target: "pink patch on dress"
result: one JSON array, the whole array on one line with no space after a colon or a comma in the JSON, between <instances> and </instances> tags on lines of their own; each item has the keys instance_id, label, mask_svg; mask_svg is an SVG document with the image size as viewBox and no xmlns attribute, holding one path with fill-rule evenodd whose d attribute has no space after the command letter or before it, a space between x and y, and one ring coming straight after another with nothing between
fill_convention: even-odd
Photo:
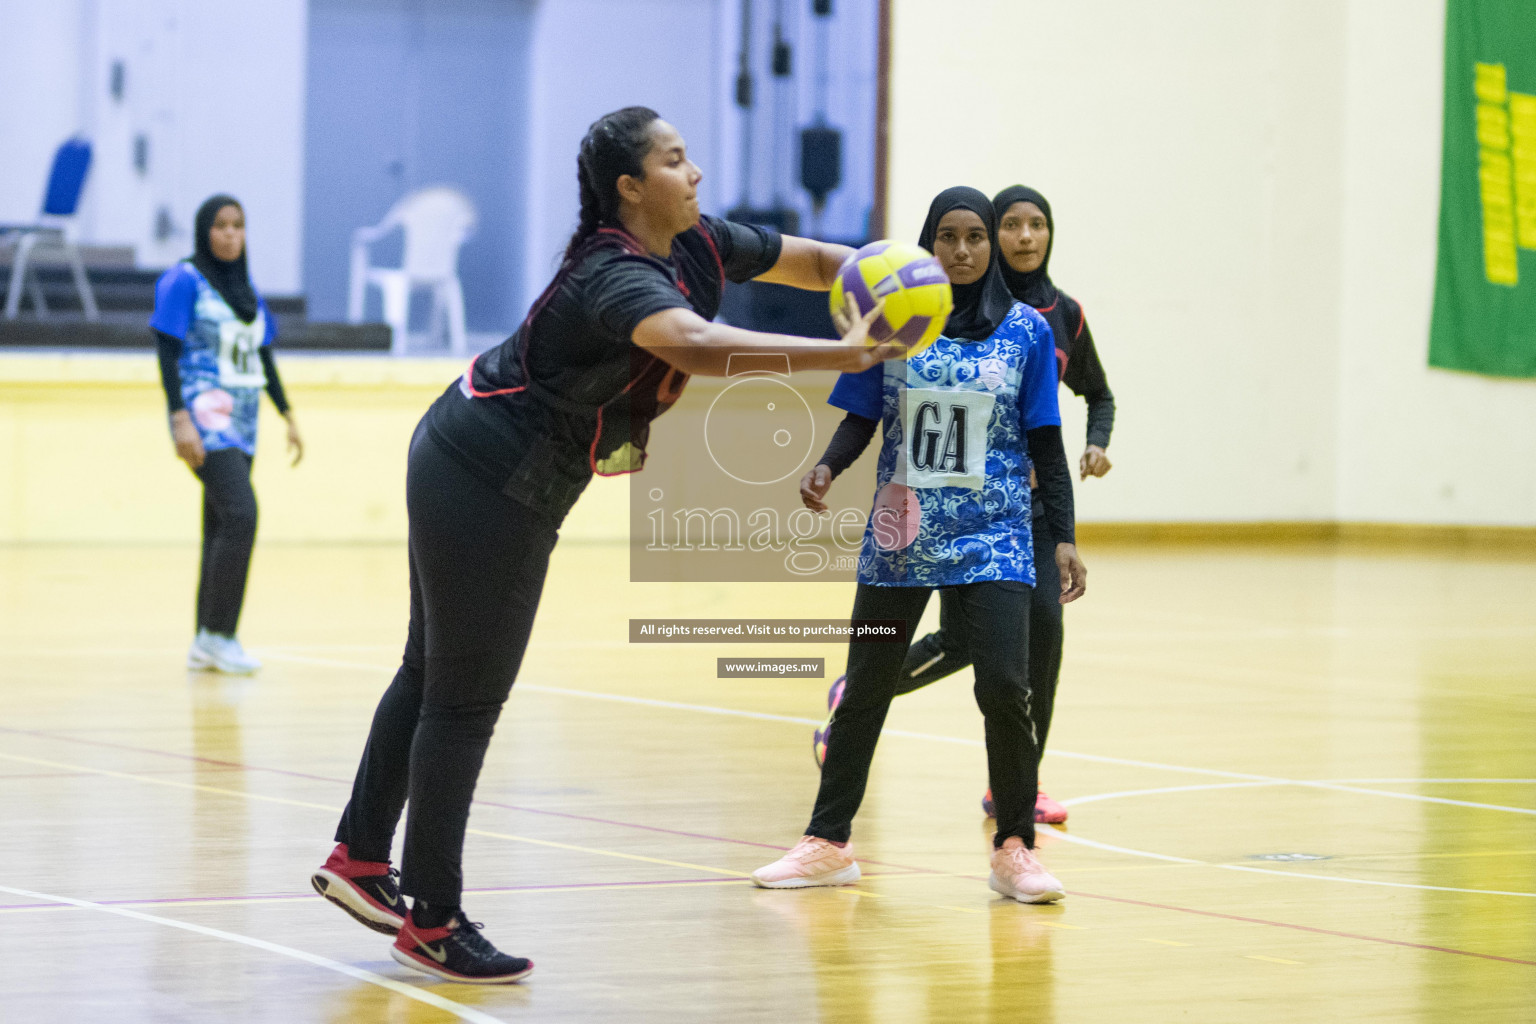
<instances>
[{"instance_id":1,"label":"pink patch on dress","mask_svg":"<svg viewBox=\"0 0 1536 1024\"><path fill-rule=\"evenodd\" d=\"M208 431L223 431L230 426L234 403L232 396L224 390L215 388L202 392L195 397L192 403L192 416L199 425Z\"/></svg>"},{"instance_id":2,"label":"pink patch on dress","mask_svg":"<svg viewBox=\"0 0 1536 1024\"><path fill-rule=\"evenodd\" d=\"M883 550L894 551L904 549L917 538L921 517L921 504L916 492L902 484L893 482L887 484L878 492L872 516L873 538L876 545Z\"/></svg>"}]
</instances>

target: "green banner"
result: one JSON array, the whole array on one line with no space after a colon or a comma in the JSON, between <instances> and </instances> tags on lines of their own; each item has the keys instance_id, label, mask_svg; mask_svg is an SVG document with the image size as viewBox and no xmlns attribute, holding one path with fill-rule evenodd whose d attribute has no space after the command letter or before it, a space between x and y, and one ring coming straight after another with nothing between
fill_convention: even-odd
<instances>
[{"instance_id":1,"label":"green banner","mask_svg":"<svg viewBox=\"0 0 1536 1024\"><path fill-rule=\"evenodd\" d=\"M1502 377L1536 377L1536 3L1531 0L1448 0L1446 37L1444 135L1437 271L1429 355L1429 365Z\"/></svg>"}]
</instances>

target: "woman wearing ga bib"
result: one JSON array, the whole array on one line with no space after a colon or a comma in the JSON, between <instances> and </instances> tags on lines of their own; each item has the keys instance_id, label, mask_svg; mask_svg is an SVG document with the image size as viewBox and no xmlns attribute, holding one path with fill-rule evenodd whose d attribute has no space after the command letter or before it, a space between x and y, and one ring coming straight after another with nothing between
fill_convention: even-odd
<instances>
[{"instance_id":1,"label":"woman wearing ga bib","mask_svg":"<svg viewBox=\"0 0 1536 1024\"><path fill-rule=\"evenodd\" d=\"M559 525L593 476L632 472L643 467L650 422L678 400L690 374L726 375L733 354L783 354L793 369L865 369L900 353L900 345L866 345L870 316L850 329L841 343L758 333L714 323L725 282L754 279L825 292L849 249L700 215L697 190L701 177L676 129L645 107L611 113L590 126L577 157L581 219L556 276L510 340L476 358L425 414L410 446L406 486L411 617L401 666L379 703L331 856L311 877L316 890L370 928L397 936L390 955L402 964L448 980L478 984L514 983L532 971L532 962L497 951L462 910L462 851L474 789L491 737L527 647ZM389 864L397 823L408 803L399 883Z\"/></svg>"},{"instance_id":2,"label":"woman wearing ga bib","mask_svg":"<svg viewBox=\"0 0 1536 1024\"><path fill-rule=\"evenodd\" d=\"M834 716L814 810L804 838L783 858L753 873L755 883L767 889L846 884L861 876L849 840L884 719L898 683L906 651L933 590L952 587L975 666L975 695L984 717L989 773L998 811L989 886L1020 902L1052 902L1065 893L1035 856L1034 804L1038 759L1028 700L1028 616L1035 571L1031 530L1030 471L1035 468L1053 536L1070 544L1074 532L1070 475L1061 438L1054 348L1049 327L1039 314L1010 296L998 267L996 218L985 194L964 187L946 190L932 202L919 244L935 253L954 286L954 310L935 344L903 361L840 377L830 401L850 413L820 463L841 472L858 456L879 423L882 437L874 503L861 547L853 620L902 620L906 631L901 643L851 642L846 687ZM807 504L823 506L829 478L812 482Z\"/></svg>"},{"instance_id":3,"label":"woman wearing ga bib","mask_svg":"<svg viewBox=\"0 0 1536 1024\"><path fill-rule=\"evenodd\" d=\"M1017 184L1001 191L992 200L999 223L1000 267L1011 295L1035 308L1051 325L1062 384L1087 402L1087 442L1079 463L1080 478L1103 477L1112 468L1106 452L1115 418L1115 402L1081 304L1055 285L1047 271L1056 231L1049 202L1039 191ZM1052 537L1042 525L1036 508L1034 543L1040 576L1032 602L1030 679L1032 717L1042 755L1049 733L1062 661L1064 627L1062 594L1084 574L1080 559L1059 568L1050 558ZM947 632L946 623L953 619L951 596L942 594L940 629L914 643L908 655L898 696L920 689L971 664L970 653ZM1042 791L1037 794L1035 816L1037 823L1064 823L1068 809ZM996 812L990 791L983 796L982 807L989 816Z\"/></svg>"},{"instance_id":4,"label":"woman wearing ga bib","mask_svg":"<svg viewBox=\"0 0 1536 1024\"><path fill-rule=\"evenodd\" d=\"M204 486L201 569L197 595L197 633L188 654L188 667L249 675L261 666L236 640L257 520L257 507L249 476L255 452L260 393L264 388L287 423L287 443L295 466L303 455L302 439L279 378L271 346L277 335L276 322L250 281L246 260L244 212L237 199L218 194L203 202L194 219L194 255L171 268L157 281L155 307L150 324L156 335L160 366L176 451Z\"/></svg>"}]
</instances>

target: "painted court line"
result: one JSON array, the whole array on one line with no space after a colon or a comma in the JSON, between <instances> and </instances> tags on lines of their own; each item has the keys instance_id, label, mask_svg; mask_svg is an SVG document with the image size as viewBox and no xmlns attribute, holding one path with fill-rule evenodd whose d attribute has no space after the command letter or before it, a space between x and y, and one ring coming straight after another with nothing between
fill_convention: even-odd
<instances>
[{"instance_id":1,"label":"painted court line","mask_svg":"<svg viewBox=\"0 0 1536 1024\"><path fill-rule=\"evenodd\" d=\"M593 890L623 890L647 888L740 885L745 880L733 878L708 878L704 879L674 879L668 880L541 884L517 886L466 888L463 893L473 896L488 896L550 893ZM104 907L167 907L191 904L229 906L287 903L298 900L314 901L315 893L310 890L301 892L245 895L99 900L93 902ZM69 909L71 905L49 902L0 905L0 914ZM868 874L864 877L894 877L886 874Z\"/></svg>"},{"instance_id":2,"label":"painted court line","mask_svg":"<svg viewBox=\"0 0 1536 1024\"><path fill-rule=\"evenodd\" d=\"M25 730L0 726L0 732L89 746L126 751L241 770L351 786L351 780L259 765L253 765L109 741L90 739L35 730ZM538 808L486 799L475 798L473 804L549 817L580 821L628 829L783 852L791 848L783 845L713 835L607 818ZM862 863L910 871L922 870L866 859ZM60 776L77 776L81 771L77 768Z\"/></svg>"},{"instance_id":3,"label":"painted court line","mask_svg":"<svg viewBox=\"0 0 1536 1024\"><path fill-rule=\"evenodd\" d=\"M1197 859L1163 854L1105 843L1059 831L1054 834L1062 840L1111 852L1168 862L1271 875L1383 887L1534 898L1536 893L1432 886L1414 883L1392 882L1206 862ZM340 813L339 807L199 784L133 774L11 754L0 753L0 759L11 760L173 788L209 792L241 798ZM547 847L702 871L738 879L749 878L749 873L663 858L658 858L480 829L467 829L470 834ZM903 867L899 865L868 861L890 867ZM1124 791L1121 796L1144 791Z\"/></svg>"},{"instance_id":4,"label":"painted court line","mask_svg":"<svg viewBox=\"0 0 1536 1024\"><path fill-rule=\"evenodd\" d=\"M246 946L287 957L348 976L451 1014L462 1020L480 1024L505 1024L501 1019L419 988L370 971L291 947L223 930L144 913L120 907L0 885L0 891L25 898L72 906L177 929Z\"/></svg>"},{"instance_id":5,"label":"painted court line","mask_svg":"<svg viewBox=\"0 0 1536 1024\"><path fill-rule=\"evenodd\" d=\"M337 806L253 793L202 784L165 779L4 753L0 753L0 759L31 763L107 777L129 780L171 788L215 793L249 800L322 810L335 814L341 813L343 809ZM540 839L512 834L471 828L466 830L469 834L558 849L701 871L738 878L749 877L748 873L691 863Z\"/></svg>"},{"instance_id":6,"label":"painted court line","mask_svg":"<svg viewBox=\"0 0 1536 1024\"><path fill-rule=\"evenodd\" d=\"M81 745L120 750L235 770L276 775L350 786L353 780L266 766L249 764L129 744L73 736L39 730L18 729L0 726L0 733L33 737ZM787 850L787 846L717 836L676 829L509 803L476 797L473 802L477 806L487 806L543 816L560 818L711 841L782 851ZM0 779L39 777L35 775L0 775ZM51 773L60 777L75 777L78 771Z\"/></svg>"},{"instance_id":7,"label":"painted court line","mask_svg":"<svg viewBox=\"0 0 1536 1024\"><path fill-rule=\"evenodd\" d=\"M1503 784L1536 785L1536 779L1510 778L1424 778L1420 779L1404 778L1351 778L1326 780L1334 783L1347 784Z\"/></svg>"},{"instance_id":8,"label":"painted court line","mask_svg":"<svg viewBox=\"0 0 1536 1024\"><path fill-rule=\"evenodd\" d=\"M1143 906L1216 918L1337 936L1362 941L1400 946L1521 964L1536 965L1536 961L1529 961L1444 947L1412 943L1317 928L1264 919L1250 918L1173 905L1160 904L1075 890L1076 895L1086 898ZM198 789L251 799L267 799L275 802L296 804L300 806L319 807L324 806L273 798L264 798L259 795L201 785L182 783L81 766L71 766L12 755L0 755L14 759L59 766L77 768L86 774L98 774L184 789ZM1224 867L1192 859L1158 854L1115 846L1052 830L1057 837L1111 851L1176 863L1216 867ZM0 890L22 896L40 899L54 899L62 903L131 916L148 916L116 907L108 907L81 901L53 897L42 894L0 886ZM840 890L851 895L868 896L872 898L894 898L901 902L912 902L941 909L970 909L923 903L911 899L857 890ZM920 868L905 867L910 874L939 875L943 873ZM155 921L199 931L198 926L190 926L160 918L150 918ZM1261 873L1278 874L1289 877L1298 873L1269 871L1265 869L1253 869ZM628 856L611 852L592 849L588 851L613 856ZM740 878L720 879L720 883L730 884L738 882ZM947 877L962 877L980 880L978 876L962 875L944 876ZM675 883L671 884L709 884L709 881ZM302 959L309 956L295 950ZM1336 879L1340 881L1359 881L1351 879ZM1511 893L1508 895L1532 895L1520 893ZM649 858L636 857L632 859L648 860ZM235 937L235 941L245 941L240 937ZM901 864L888 866L902 868ZM720 869L705 868L714 872ZM1469 890L1473 892L1483 892L1480 890ZM209 929L210 934L217 931ZM327 807L328 811L336 809ZM8 729L3 731L16 732Z\"/></svg>"},{"instance_id":9,"label":"painted court line","mask_svg":"<svg viewBox=\"0 0 1536 1024\"><path fill-rule=\"evenodd\" d=\"M1236 783L1129 790L1064 801L1069 806L1095 801L1165 792L1189 792L1204 789L1236 788L1242 786L1273 786L1292 785L1391 797L1526 814L1536 814L1530 809L1462 801L1338 785L1325 781L1294 780L1277 777L1180 766L1058 751L1047 751L1062 757L1242 779L1242 783ZM1249 872L1382 887L1521 897L1534 897L1536 893L1429 886L1421 884L1358 879L1296 871L1283 871L1237 865L1209 864L1203 861L1117 846L1063 833L1062 837L1069 841L1131 856L1175 863L1199 865ZM816 725L822 724L816 720L692 704L529 684L523 684L522 689L539 692L721 715ZM746 873L660 858L652 858L517 836L511 834L472 829L469 833L545 846L637 860L743 878ZM386 671L377 665L295 657L289 659L357 670ZM982 741L887 729L886 733L922 739L977 745ZM244 796L238 791L152 779L142 781ZM339 811L329 806L250 795L254 798ZM75 768L80 767L37 759L17 758L13 755L0 755L52 767ZM271 769L276 772L331 782L338 780L277 769ZM94 773L132 778L136 776L97 769L80 769ZM602 819L590 819L599 822L621 826L628 824ZM516 805L497 804L487 801L493 805L512 808ZM20 730L3 729L8 732L24 732ZM715 839L720 837L695 836L701 838ZM901 867L893 864L880 864L889 867Z\"/></svg>"},{"instance_id":10,"label":"painted court line","mask_svg":"<svg viewBox=\"0 0 1536 1024\"><path fill-rule=\"evenodd\" d=\"M1451 887L1326 875L1302 871L1279 870L1252 866L1218 863L1142 850L1106 843L1058 830L1054 834L1054 838L1075 844L1126 855L1174 863L1202 866L1224 870L1372 886L1483 895L1536 898L1536 892L1509 891Z\"/></svg>"},{"instance_id":11,"label":"painted court line","mask_svg":"<svg viewBox=\"0 0 1536 1024\"><path fill-rule=\"evenodd\" d=\"M1059 801L1063 806L1072 807L1108 800L1141 796L1241 788L1271 787L1288 784L1281 782L1258 781L1250 782L1215 783L1151 788L1103 793L1066 799Z\"/></svg>"},{"instance_id":12,"label":"painted court line","mask_svg":"<svg viewBox=\"0 0 1536 1024\"><path fill-rule=\"evenodd\" d=\"M0 782L19 780L31 781L43 779L66 778L77 778L79 773L71 771L59 771L57 772L30 772L0 773ZM152 774L183 775L194 769L182 769L143 769L144 774ZM221 767L211 770L234 772L241 769L231 767L226 769Z\"/></svg>"},{"instance_id":13,"label":"painted court line","mask_svg":"<svg viewBox=\"0 0 1536 1024\"><path fill-rule=\"evenodd\" d=\"M1412 799L1435 803L1450 803L1461 806L1528 814L1536 814L1536 809L1454 800L1409 794L1360 789L1342 784L1351 780L1293 780L1277 778L1270 780L1246 782L1220 783L1159 787L1103 793L1060 800L1064 806L1073 807L1101 801L1131 797L1240 788L1295 786L1306 788L1320 788ZM1390 781L1402 783L1487 782L1522 782L1526 780L1471 780L1399 779Z\"/></svg>"},{"instance_id":14,"label":"painted court line","mask_svg":"<svg viewBox=\"0 0 1536 1024\"><path fill-rule=\"evenodd\" d=\"M1255 784L1296 786L1472 808L1502 811L1536 816L1536 809L1484 803L1364 788L1325 781L1301 780L1250 773L1236 772L1057 750L1047 750L1045 755L1068 759L1228 778ZM530 684L523 684L520 688L535 692L729 716L820 727L820 720L709 706ZM981 740L886 728L883 735L978 747L985 745Z\"/></svg>"},{"instance_id":15,"label":"painted court line","mask_svg":"<svg viewBox=\"0 0 1536 1024\"><path fill-rule=\"evenodd\" d=\"M1062 832L1057 835L1067 841L1129 856L1172 863L1212 867L1221 869L1342 883L1381 887L1532 898L1536 893L1511 891L1432 886L1416 883L1393 882L1318 874L1300 871L1284 871L1240 865L1215 864L1193 858L1181 857L1110 844ZM652 863L692 870L700 870L736 878L747 878L748 873L693 863L606 850L479 829L468 829L470 834L556 848ZM12 755L0 754L0 758L23 761L36 764L140 781L180 788L194 789L260 800L334 811L339 813L340 809L332 806L247 793L199 784L149 778L137 775ZM1095 801L1170 792L1187 792L1211 789L1290 785L1314 786L1320 788L1336 788L1325 782L1312 783L1269 777L1245 775L1245 782L1129 790L1072 799L1063 802L1069 807ZM669 702L659 702L666 706L691 710L698 709L721 714L735 714L734 709L723 709ZM1423 798L1433 801L1528 813L1536 813L1522 809L1455 801L1441 801L1437 798ZM529 687L543 692L566 693L575 692L603 699L614 699L618 695L587 694L583 691L566 691L561 688ZM276 772L329 782L341 782L339 780L276 769L271 770ZM624 827L628 824L605 819L591 818L595 822ZM643 698L624 698L624 702L659 703ZM711 840L721 838L692 833L682 833L691 837ZM865 861L880 866L899 868L904 866L883 862ZM490 805L511 809L523 809L515 806L486 801ZM34 735L48 735L4 728L2 731ZM1147 767L1178 767L1146 762ZM933 738L926 734L908 734L922 738ZM240 766L233 762L217 762L226 765ZM76 741L95 745L100 741ZM777 721L787 716L770 716ZM126 747L120 744L100 744L118 747ZM1387 793L1392 796L1406 796L1406 794ZM1208 769L1183 769L1204 772ZM762 713L740 712L755 716ZM1358 790L1367 794L1375 791ZM649 825L637 827L650 829Z\"/></svg>"},{"instance_id":16,"label":"painted court line","mask_svg":"<svg viewBox=\"0 0 1536 1024\"><path fill-rule=\"evenodd\" d=\"M1507 811L1527 814L1536 813L1528 809L1450 800L1384 791L1363 790L1324 781L1293 780L1254 774L1165 764L1161 763L1057 751L1050 751L1057 756L1088 761L1241 780L1248 785L1298 785L1311 788L1334 789L1365 794ZM1331 876L1313 875L1304 872L1282 871L1236 865L1209 864L1195 859L1170 856L1097 842L1080 836L1061 834L1064 839L1132 856L1174 863L1214 867L1287 877L1301 877L1319 880L1405 888L1426 889L1477 894L1529 897L1536 894L1487 890L1454 889L1446 887L1434 887L1403 883L1391 883ZM724 716L783 722L801 725L820 725L819 720L669 701L530 684L521 684L520 689L551 694ZM1166 909L1217 917L1225 917L1282 927L1295 928L1367 941L1386 943L1523 964L1534 962L1448 948L1409 943L1290 925L1280 922L1241 918L1188 908L1170 906ZM924 740L975 746L981 745L980 741L900 730L886 730L889 734ZM321 663L334 667L377 672L392 671L381 666L316 659L298 658L283 659L280 655L278 659ZM1099 794L1095 799L1107 799L1122 795L1143 795L1152 791L1138 790L1115 794ZM625 856L640 860L657 860L579 847L574 848L613 856ZM279 769L269 769L274 772L318 779L323 778ZM1099 898L1131 903L1136 901L1083 893L1088 898ZM1162 787L1163 791L1188 791L1203 787ZM210 787L185 787L200 788L243 796L251 795ZM703 867L680 862L658 861L664 863L695 868ZM489 833L499 838L529 840L497 833ZM721 869L702 868L709 871L725 874ZM142 779L147 782L162 782L162 780ZM1226 784L1208 788L1229 788ZM103 773L131 777L123 773ZM742 877L741 873L729 872L737 877ZM608 822L617 825L626 825L620 822ZM4 730L10 732L22 732L19 730ZM1144 904L1150 906L1163 906L1155 904ZM1077 802L1086 802L1086 797Z\"/></svg>"},{"instance_id":17,"label":"painted court line","mask_svg":"<svg viewBox=\"0 0 1536 1024\"><path fill-rule=\"evenodd\" d=\"M1495 810L1536 816L1536 808L1526 808L1363 788L1326 781L1300 780L1260 774L1213 769L1058 750L1047 750L1045 755L1070 759L1279 785L1290 785L1479 809ZM699 713L820 727L822 720L697 704L526 683L518 683L514 689L532 692ZM391 672L395 670L374 664L273 654L272 659L362 671ZM887 728L882 735L978 747L985 745L982 740Z\"/></svg>"},{"instance_id":18,"label":"painted court line","mask_svg":"<svg viewBox=\"0 0 1536 1024\"><path fill-rule=\"evenodd\" d=\"M1536 961L1488 954L1453 948L1364 935L1266 919L1255 918L1187 907L1091 893L1074 890L1073 896L1189 914L1206 917L1267 926L1369 942L1464 956L1536 967Z\"/></svg>"}]
</instances>

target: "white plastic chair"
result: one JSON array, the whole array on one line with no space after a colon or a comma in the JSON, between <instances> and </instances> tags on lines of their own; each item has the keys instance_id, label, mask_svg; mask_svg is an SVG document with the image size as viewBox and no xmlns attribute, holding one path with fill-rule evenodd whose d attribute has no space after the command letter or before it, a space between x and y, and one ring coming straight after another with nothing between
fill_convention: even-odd
<instances>
[{"instance_id":1,"label":"white plastic chair","mask_svg":"<svg viewBox=\"0 0 1536 1024\"><path fill-rule=\"evenodd\" d=\"M392 327L392 354L399 355L406 350L410 299L415 288L431 288L433 297L431 337L445 325L452 354L461 355L467 353L463 294L457 268L459 248L473 232L478 218L472 202L461 192L449 186L431 186L411 192L398 201L377 225L357 229L353 234L349 287L348 322L362 323L366 287L371 284L381 290L385 321ZM392 268L370 266L367 247L398 228L404 232L404 252L401 266Z\"/></svg>"}]
</instances>

